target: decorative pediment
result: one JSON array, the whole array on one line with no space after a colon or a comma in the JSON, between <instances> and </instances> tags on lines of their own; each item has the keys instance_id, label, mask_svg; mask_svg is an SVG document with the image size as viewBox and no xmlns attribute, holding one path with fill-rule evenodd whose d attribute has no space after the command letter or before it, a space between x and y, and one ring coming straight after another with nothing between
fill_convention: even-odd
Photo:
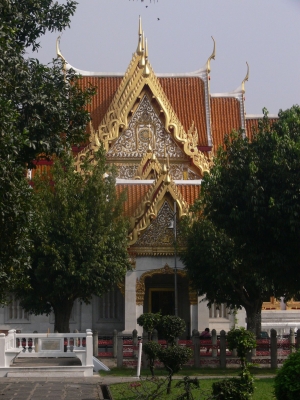
<instances>
[{"instance_id":1,"label":"decorative pediment","mask_svg":"<svg viewBox=\"0 0 300 400\"><path fill-rule=\"evenodd\" d=\"M188 158L183 151L168 132L167 133L147 95L145 94L141 100L129 123L128 128L122 132L118 138L111 146L107 152L107 159L111 161L115 158L120 159L132 159L136 158L141 159L146 154L150 147L154 151L157 158L163 158L165 150L166 148L170 159L184 159L188 160Z\"/></svg>"},{"instance_id":2,"label":"decorative pediment","mask_svg":"<svg viewBox=\"0 0 300 400\"><path fill-rule=\"evenodd\" d=\"M138 117L133 114L136 109L136 105L141 101L142 107L138 107L138 114L143 113L142 108L149 107L149 99L144 97L145 91L151 95L151 102L155 104L157 110L159 110L159 118L152 111L152 120L145 124L141 124L137 131L133 133L140 139L139 143L141 147L136 149L138 155L143 150L142 141L147 145L148 138L148 134L153 135L152 129L159 127L159 131L167 133L169 138L170 144L175 149L174 144L177 143L177 149L181 149L183 154L189 158L191 163L201 175L210 168L210 164L207 158L198 148L198 136L197 131L191 120L191 127L187 133L175 112L148 60L147 49L140 50L133 55L132 59L123 79L100 125L96 128L90 125L90 144L79 153L76 161L77 165L77 171L80 167L80 157L88 152L97 150L102 142L105 148L110 155L117 150L118 146L122 151L122 155L127 156L132 152L133 148L128 151L126 140L126 135L132 135L132 126L130 122ZM133 135L129 139L132 146Z\"/></svg>"},{"instance_id":3,"label":"decorative pediment","mask_svg":"<svg viewBox=\"0 0 300 400\"><path fill-rule=\"evenodd\" d=\"M177 205L178 215L179 219L188 213L188 204L184 199L181 193L169 175L166 165L164 165L161 174L153 183L131 219L131 226L129 240L129 247L138 244L134 247L144 248L146 253L151 249L152 253L155 243L164 243L157 252L168 253L172 254L174 250L173 245L174 240L170 241L170 238L173 233L167 230L171 220L174 218L174 212L171 207L175 201ZM146 233L147 228L151 225L146 236L151 235L155 229L157 233L155 237L160 239L157 241L153 235L151 240L145 239L146 237L142 239L142 234Z\"/></svg>"}]
</instances>

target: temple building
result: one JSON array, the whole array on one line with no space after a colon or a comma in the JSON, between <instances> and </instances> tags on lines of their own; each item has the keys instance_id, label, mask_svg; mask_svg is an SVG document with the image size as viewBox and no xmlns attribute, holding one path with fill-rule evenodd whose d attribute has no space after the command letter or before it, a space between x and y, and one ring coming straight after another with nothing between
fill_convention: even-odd
<instances>
[{"instance_id":1,"label":"temple building","mask_svg":"<svg viewBox=\"0 0 300 400\"><path fill-rule=\"evenodd\" d=\"M244 103L245 83L248 79L249 69L239 88L229 93L212 94L210 90L210 65L215 56L215 46L204 67L194 72L177 74L159 74L154 72L149 61L147 43L139 20L138 45L125 74L93 73L72 68L81 74L83 87L91 84L96 87L96 93L89 108L92 120L89 127L90 137L88 146L75 150L76 167L79 172L82 159L87 153L93 163L93 156L102 142L106 150L107 163L115 165L118 171L117 188L118 193L126 190L127 194L124 210L130 221L128 249L132 262L132 270L127 273L124 282L108 292L102 298L94 297L90 305L75 303L69 327L81 331L87 328L98 330L99 334L111 334L114 329L128 333L135 329L142 330L137 324L137 318L144 312L161 312L165 314L174 314L176 292L178 300L178 315L186 321L187 328L186 335L190 335L193 329L202 330L207 327L219 331L223 329L227 331L236 323L241 326L245 326L245 313L242 309L237 315L230 314L224 305L215 305L209 309L193 289L186 276L184 267L175 250L181 246L179 222L198 196L203 174L209 170L218 147L223 144L224 135L242 128L244 135L251 138L252 128L258 125L259 116L247 116ZM13 299L11 304L0 311L0 329L20 329L26 333L36 330L40 332L53 328L54 316L30 316L20 308L17 300ZM263 306L262 325L264 330L300 328L299 313L300 303L292 302L287 305L270 299ZM57 54L64 60L66 68L71 68L61 53L58 39ZM38 161L38 168L49 168L49 161Z\"/></svg>"}]
</instances>

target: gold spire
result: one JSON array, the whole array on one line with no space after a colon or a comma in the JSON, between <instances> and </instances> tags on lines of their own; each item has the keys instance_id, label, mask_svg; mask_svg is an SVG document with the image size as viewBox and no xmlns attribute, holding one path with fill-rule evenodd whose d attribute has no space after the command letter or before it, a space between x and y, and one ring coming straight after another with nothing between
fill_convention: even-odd
<instances>
[{"instance_id":1,"label":"gold spire","mask_svg":"<svg viewBox=\"0 0 300 400\"><path fill-rule=\"evenodd\" d=\"M249 77L249 66L248 62L246 62L247 66L247 72L245 77L243 81L242 82L242 86L241 84L242 89L242 93L245 93L245 82L248 81Z\"/></svg>"},{"instance_id":2,"label":"gold spire","mask_svg":"<svg viewBox=\"0 0 300 400\"><path fill-rule=\"evenodd\" d=\"M136 51L138 55L142 55L143 54L142 39L142 27L141 16L139 16L139 25L138 36L139 36L138 40L138 44L137 51Z\"/></svg>"},{"instance_id":3,"label":"gold spire","mask_svg":"<svg viewBox=\"0 0 300 400\"><path fill-rule=\"evenodd\" d=\"M213 51L210 57L208 58L206 66L207 70L207 73L210 73L210 62L213 58L215 61L216 50L216 46L215 39L211 36L212 39L214 43Z\"/></svg>"},{"instance_id":4,"label":"gold spire","mask_svg":"<svg viewBox=\"0 0 300 400\"><path fill-rule=\"evenodd\" d=\"M64 64L64 69L67 62L63 55L62 54L60 50L60 41L61 37L59 35L56 41L56 50L57 58L61 58L62 59Z\"/></svg>"},{"instance_id":5,"label":"gold spire","mask_svg":"<svg viewBox=\"0 0 300 400\"><path fill-rule=\"evenodd\" d=\"M148 64L148 50L147 39L145 39L145 65L143 73L143 75L147 77L148 76L150 75L150 70Z\"/></svg>"},{"instance_id":6,"label":"gold spire","mask_svg":"<svg viewBox=\"0 0 300 400\"><path fill-rule=\"evenodd\" d=\"M141 68L145 66L146 65L145 56L145 40L144 31L142 34L142 52L140 62L139 60L139 65Z\"/></svg>"}]
</instances>

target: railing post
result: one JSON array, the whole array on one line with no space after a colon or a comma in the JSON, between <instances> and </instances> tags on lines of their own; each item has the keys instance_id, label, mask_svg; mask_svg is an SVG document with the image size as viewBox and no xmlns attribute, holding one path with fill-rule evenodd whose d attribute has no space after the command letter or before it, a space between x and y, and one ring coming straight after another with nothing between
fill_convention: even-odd
<instances>
[{"instance_id":1,"label":"railing post","mask_svg":"<svg viewBox=\"0 0 300 400\"><path fill-rule=\"evenodd\" d=\"M199 331L195 330L193 330L192 335L193 333L192 339L194 351L194 364L195 368L199 368L201 367L200 356L200 335Z\"/></svg>"},{"instance_id":2,"label":"railing post","mask_svg":"<svg viewBox=\"0 0 300 400\"><path fill-rule=\"evenodd\" d=\"M119 332L117 336L117 367L120 368L123 366L123 336L122 332Z\"/></svg>"},{"instance_id":3,"label":"railing post","mask_svg":"<svg viewBox=\"0 0 300 400\"><path fill-rule=\"evenodd\" d=\"M98 356L98 332L99 331L95 330L93 332L93 356L96 357Z\"/></svg>"},{"instance_id":4,"label":"railing post","mask_svg":"<svg viewBox=\"0 0 300 400\"><path fill-rule=\"evenodd\" d=\"M93 366L93 334L91 330L92 329L87 329L86 332L86 366Z\"/></svg>"},{"instance_id":5,"label":"railing post","mask_svg":"<svg viewBox=\"0 0 300 400\"><path fill-rule=\"evenodd\" d=\"M290 353L295 352L295 334L293 329L290 329L289 341Z\"/></svg>"},{"instance_id":6,"label":"railing post","mask_svg":"<svg viewBox=\"0 0 300 400\"><path fill-rule=\"evenodd\" d=\"M220 333L220 367L222 368L226 368L226 334L224 330L223 329Z\"/></svg>"},{"instance_id":7,"label":"railing post","mask_svg":"<svg viewBox=\"0 0 300 400\"><path fill-rule=\"evenodd\" d=\"M300 347L300 329L298 329L297 332L296 344L296 348L299 349Z\"/></svg>"},{"instance_id":8,"label":"railing post","mask_svg":"<svg viewBox=\"0 0 300 400\"><path fill-rule=\"evenodd\" d=\"M271 347L270 351L271 355L271 367L272 369L276 369L277 367L277 334L276 330L272 329L271 332Z\"/></svg>"},{"instance_id":9,"label":"railing post","mask_svg":"<svg viewBox=\"0 0 300 400\"><path fill-rule=\"evenodd\" d=\"M142 339L143 347L142 360L142 364L143 368L147 368L148 364L147 356L144 351L144 346L148 341L148 333L144 330L143 329L143 334Z\"/></svg>"},{"instance_id":10,"label":"railing post","mask_svg":"<svg viewBox=\"0 0 300 400\"><path fill-rule=\"evenodd\" d=\"M153 342L159 343L158 342L158 331L155 329L154 329L152 334L152 338Z\"/></svg>"},{"instance_id":11,"label":"railing post","mask_svg":"<svg viewBox=\"0 0 300 400\"><path fill-rule=\"evenodd\" d=\"M6 345L6 340L5 335L4 333L0 333L0 367L5 367L6 365L5 349Z\"/></svg>"},{"instance_id":12,"label":"railing post","mask_svg":"<svg viewBox=\"0 0 300 400\"><path fill-rule=\"evenodd\" d=\"M138 340L137 331L135 328L132 333L133 341L133 355L136 359L138 355Z\"/></svg>"},{"instance_id":13,"label":"railing post","mask_svg":"<svg viewBox=\"0 0 300 400\"><path fill-rule=\"evenodd\" d=\"M214 328L212 331L212 357L217 357L217 336L216 331Z\"/></svg>"},{"instance_id":14,"label":"railing post","mask_svg":"<svg viewBox=\"0 0 300 400\"><path fill-rule=\"evenodd\" d=\"M113 332L113 357L116 358L117 358L117 354L118 342L117 337L118 339L118 333L116 329Z\"/></svg>"}]
</instances>

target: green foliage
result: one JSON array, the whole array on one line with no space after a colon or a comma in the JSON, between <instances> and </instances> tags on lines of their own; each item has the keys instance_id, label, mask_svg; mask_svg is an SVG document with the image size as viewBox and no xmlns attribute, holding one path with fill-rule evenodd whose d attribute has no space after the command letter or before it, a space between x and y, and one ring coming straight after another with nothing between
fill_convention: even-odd
<instances>
[{"instance_id":1,"label":"green foliage","mask_svg":"<svg viewBox=\"0 0 300 400\"><path fill-rule=\"evenodd\" d=\"M192 389L195 388L199 389L198 388L200 387L199 380L196 378L190 379L192 378L186 377L185 377L176 383L175 387L179 387L183 386L184 388L184 393L178 397L178 400L180 399L182 400L186 399L187 400L193 400L194 398L192 393Z\"/></svg>"},{"instance_id":2,"label":"green foliage","mask_svg":"<svg viewBox=\"0 0 300 400\"><path fill-rule=\"evenodd\" d=\"M184 320L179 317L178 317L171 315L166 315L161 318L159 325L159 331L167 341L169 344L174 345L177 338L179 338L186 330L186 324Z\"/></svg>"},{"instance_id":3,"label":"green foliage","mask_svg":"<svg viewBox=\"0 0 300 400\"><path fill-rule=\"evenodd\" d=\"M46 156L53 153L60 154L73 143L80 143L84 140L86 125L90 118L85 106L94 92L93 87L82 91L78 78L73 71L63 72L62 63L57 60L51 65L43 66L38 60L26 57L26 49L30 48L36 50L39 46L38 39L48 31L61 31L69 25L70 17L74 14L76 2L69 0L60 5L52 0L30 0L24 1L0 0L0 110L0 269L0 303L4 301L5 292L10 291L16 283L25 287L28 268L31 262L30 257L32 242L29 237L29 230L38 228L33 227L31 197L31 190L25 180L26 169L33 166L32 162L41 152Z\"/></svg>"},{"instance_id":4,"label":"green foliage","mask_svg":"<svg viewBox=\"0 0 300 400\"><path fill-rule=\"evenodd\" d=\"M154 376L154 363L158 356L161 350L161 345L156 342L152 341L149 341L143 345L143 350L146 355L149 362L149 365L152 376Z\"/></svg>"},{"instance_id":5,"label":"green foliage","mask_svg":"<svg viewBox=\"0 0 300 400\"><path fill-rule=\"evenodd\" d=\"M209 174L205 174L202 182L200 196L192 210L192 216L186 219L183 229L185 233L187 246L182 258L192 282L200 295L206 294L209 303L226 303L231 309L245 307L247 315L247 328L259 334L260 330L260 313L263 300L271 296L279 297L284 293L287 297L295 295L299 292L298 280L299 272L300 249L299 245L300 235L300 106L294 106L290 110L280 111L278 121L272 124L265 110L265 115L253 137L252 143L240 132L235 132L225 137L223 148L219 149Z\"/></svg>"},{"instance_id":6,"label":"green foliage","mask_svg":"<svg viewBox=\"0 0 300 400\"><path fill-rule=\"evenodd\" d=\"M226 340L227 340L228 348L231 350L236 349L238 357L240 357L242 364L243 368L246 364L246 358L249 351L256 347L256 338L252 331L248 331L242 327L235 329L233 328L228 332Z\"/></svg>"},{"instance_id":7,"label":"green foliage","mask_svg":"<svg viewBox=\"0 0 300 400\"><path fill-rule=\"evenodd\" d=\"M178 372L182 367L192 356L192 351L190 348L182 346L176 345L168 347L162 348L161 349L158 356L160 361L163 362L167 370L173 374Z\"/></svg>"},{"instance_id":8,"label":"green foliage","mask_svg":"<svg viewBox=\"0 0 300 400\"><path fill-rule=\"evenodd\" d=\"M161 318L161 314L159 313L143 313L143 314L139 316L137 320L138 324L144 328L146 332L152 334L154 329L157 329Z\"/></svg>"},{"instance_id":9,"label":"green foliage","mask_svg":"<svg viewBox=\"0 0 300 400\"><path fill-rule=\"evenodd\" d=\"M62 332L69 332L69 319L73 304L76 298L88 304L93 294L100 296L104 294L124 278L125 273L130 267L127 250L127 222L122 216L124 197L116 195L114 170L106 166L104 150L100 149L95 155L96 166L92 167L86 159L80 174L74 172L74 161L71 155L55 161L52 171L52 176L37 176L34 182L34 217L39 228L31 234L34 247L32 267L29 274L31 288L25 291L21 286L16 292L24 309L35 314L48 313L53 309L55 316L55 330Z\"/></svg>"},{"instance_id":10,"label":"green foliage","mask_svg":"<svg viewBox=\"0 0 300 400\"><path fill-rule=\"evenodd\" d=\"M299 378L300 374L300 352L299 350L295 353L290 354L286 361L285 361L283 365L278 371L275 378L275 393L276 399L281 400L298 400L300 397L300 382Z\"/></svg>"},{"instance_id":11,"label":"green foliage","mask_svg":"<svg viewBox=\"0 0 300 400\"><path fill-rule=\"evenodd\" d=\"M233 378L229 379L221 380L218 382L213 383L212 388L213 388L212 392L214 396L214 399L219 400L247 400L251 399L254 391L254 387L253 380L248 382L243 381L237 378Z\"/></svg>"}]
</instances>

